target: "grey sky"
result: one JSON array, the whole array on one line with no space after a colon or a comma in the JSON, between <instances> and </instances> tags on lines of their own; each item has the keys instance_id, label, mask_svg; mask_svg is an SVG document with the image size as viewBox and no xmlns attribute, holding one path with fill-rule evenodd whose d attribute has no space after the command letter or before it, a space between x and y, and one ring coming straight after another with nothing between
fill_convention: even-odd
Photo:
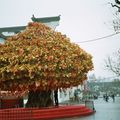
<instances>
[{"instance_id":1,"label":"grey sky","mask_svg":"<svg viewBox=\"0 0 120 120\"><path fill-rule=\"evenodd\" d=\"M60 25L58 26L56 30L62 32L62 33L67 35L71 40L73 42L77 43L86 40L96 39L97 38L106 36L114 33L114 31L112 28L113 13L115 13L116 9L112 8L110 4L107 3L112 2L114 2L114 0L0 0L0 27L27 25L27 23L31 21L32 14L34 14L36 18L37 17L45 17L56 16L61 15ZM119 48L120 48L120 42L119 38L120 36L118 33L118 35L108 38L93 42L83 43L78 44L85 50L91 54L92 54L95 68L93 72L97 76L108 77L114 75L111 73L103 70L103 68L104 60L107 55L110 55Z\"/></svg>"}]
</instances>

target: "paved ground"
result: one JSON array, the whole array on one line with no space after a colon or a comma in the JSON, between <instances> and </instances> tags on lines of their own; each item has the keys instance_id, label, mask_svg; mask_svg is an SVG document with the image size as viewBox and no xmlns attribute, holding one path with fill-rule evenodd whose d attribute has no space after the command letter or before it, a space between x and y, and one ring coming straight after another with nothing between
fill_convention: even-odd
<instances>
[{"instance_id":1,"label":"paved ground","mask_svg":"<svg viewBox=\"0 0 120 120\"><path fill-rule=\"evenodd\" d=\"M96 113L92 115L85 117L77 117L71 118L57 119L58 120L120 120L120 97L118 97L114 100L116 101L114 103L110 97L109 102L104 101L103 98L99 98L99 99L94 101L95 109L96 109Z\"/></svg>"}]
</instances>

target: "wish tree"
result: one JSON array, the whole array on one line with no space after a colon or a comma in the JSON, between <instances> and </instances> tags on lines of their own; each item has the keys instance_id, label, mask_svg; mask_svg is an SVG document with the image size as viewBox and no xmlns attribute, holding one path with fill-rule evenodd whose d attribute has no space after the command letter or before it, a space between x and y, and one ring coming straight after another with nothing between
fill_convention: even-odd
<instances>
[{"instance_id":1,"label":"wish tree","mask_svg":"<svg viewBox=\"0 0 120 120\"><path fill-rule=\"evenodd\" d=\"M70 39L63 35L59 32L57 32L46 26L44 24L33 22L34 23L29 23L25 30L13 36L6 39L4 44L0 44L0 89L5 91L9 91L13 92L18 91L21 93L25 91L28 91L28 98L27 107L43 107L51 105L52 102L51 97L52 90L69 88L70 87L77 86L83 83L83 81L87 79L87 72L93 69L92 58L93 57L78 46L78 45L70 42Z\"/></svg>"}]
</instances>

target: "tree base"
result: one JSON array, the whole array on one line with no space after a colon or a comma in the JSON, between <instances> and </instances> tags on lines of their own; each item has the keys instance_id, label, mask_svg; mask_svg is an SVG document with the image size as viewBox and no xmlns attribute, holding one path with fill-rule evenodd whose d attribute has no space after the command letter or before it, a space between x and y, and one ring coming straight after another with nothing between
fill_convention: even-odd
<instances>
[{"instance_id":1,"label":"tree base","mask_svg":"<svg viewBox=\"0 0 120 120\"><path fill-rule=\"evenodd\" d=\"M30 90L28 96L28 100L26 104L26 107L39 107L37 108L46 107L53 106L54 104L53 105L53 100L51 98L51 92L52 94L51 90L47 91L43 91L37 90L36 91Z\"/></svg>"}]
</instances>

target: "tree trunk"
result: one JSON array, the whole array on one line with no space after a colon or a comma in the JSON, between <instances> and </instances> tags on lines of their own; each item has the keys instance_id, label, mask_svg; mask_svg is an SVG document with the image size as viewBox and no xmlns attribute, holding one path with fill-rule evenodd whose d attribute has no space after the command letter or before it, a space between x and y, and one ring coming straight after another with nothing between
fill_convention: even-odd
<instances>
[{"instance_id":1,"label":"tree trunk","mask_svg":"<svg viewBox=\"0 0 120 120\"><path fill-rule=\"evenodd\" d=\"M46 107L53 106L53 101L51 97L52 91L51 90L47 91L43 91L37 90L36 91L30 90L28 96L28 100L26 106L27 107Z\"/></svg>"}]
</instances>

